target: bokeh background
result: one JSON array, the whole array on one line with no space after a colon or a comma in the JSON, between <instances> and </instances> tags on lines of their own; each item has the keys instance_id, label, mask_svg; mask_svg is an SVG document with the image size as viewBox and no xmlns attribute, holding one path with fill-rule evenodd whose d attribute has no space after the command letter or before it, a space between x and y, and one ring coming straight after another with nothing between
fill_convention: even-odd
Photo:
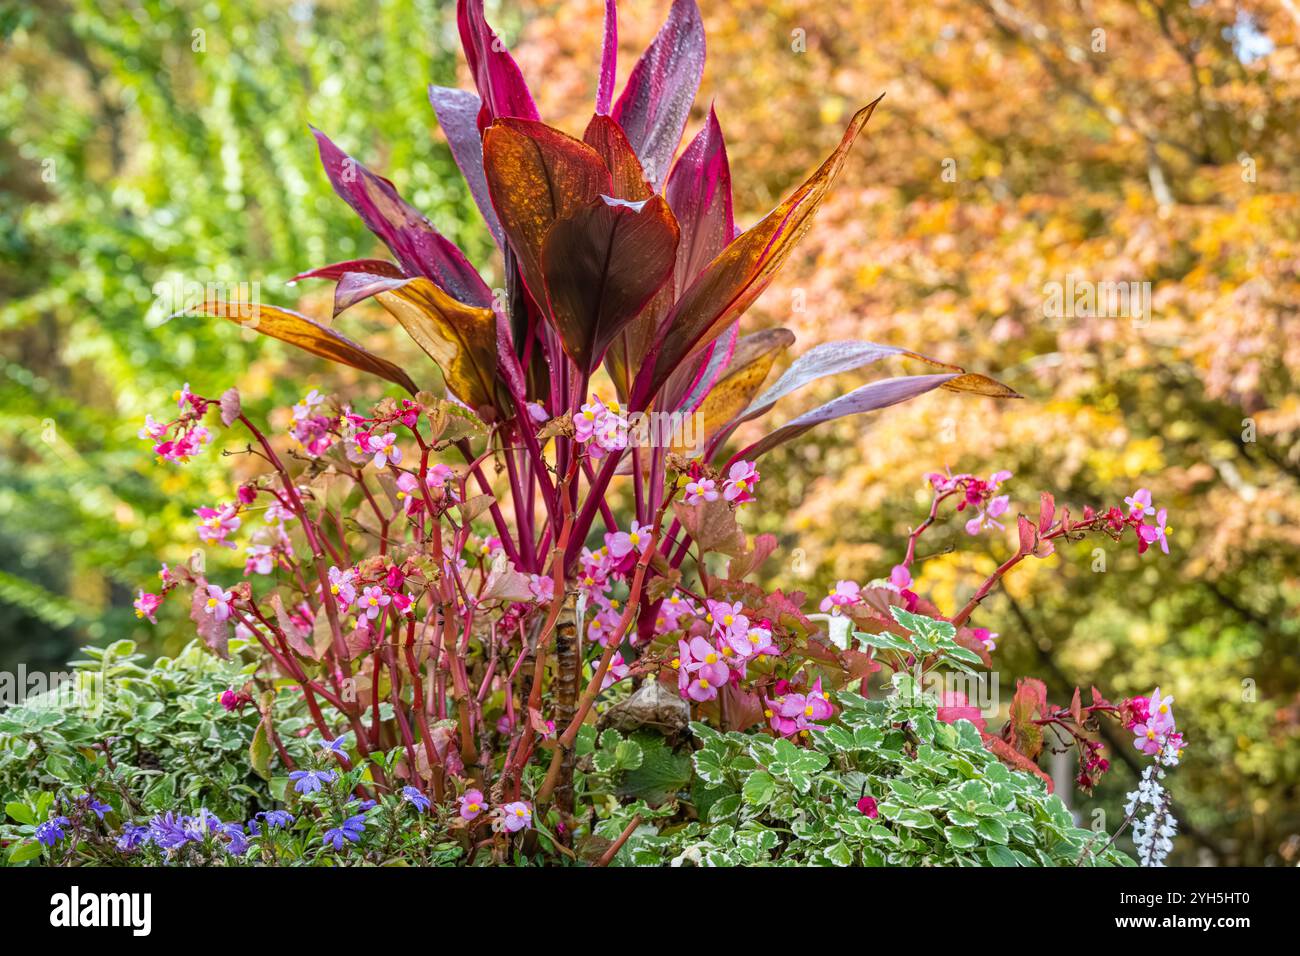
<instances>
[{"instance_id":1,"label":"bokeh background","mask_svg":"<svg viewBox=\"0 0 1300 956\"><path fill-rule=\"evenodd\" d=\"M1226 865L1300 862L1300 396L1293 382L1300 367L1300 4L1292 0L906 0L700 0L711 54L689 136L712 101L727 135L740 225L753 223L832 148L853 109L883 90L887 95L810 235L748 320L793 329L801 351L821 340L868 337L998 376L1027 397L1003 405L938 393L866 421L844 420L774 454L763 469L763 509L747 516L750 530L776 532L783 546L764 570L773 583L821 594L838 576L864 580L886 573L927 504L922 476L930 470L1013 471L1012 504L1034 511L1040 489L1073 506L1113 503L1143 485L1170 511L1172 554L1162 559L1090 540L1018 569L975 620L1000 634L995 660L1006 698L1016 675L1039 675L1057 702L1094 683L1110 696L1171 691L1191 748L1171 782L1186 829L1176 861ZM237 383L253 411L274 414L313 386L380 395L377 386L212 323L164 319L155 290L178 281L258 281L262 300L327 316L327 292L285 280L320 263L375 254L375 243L319 172L309 121L387 177L492 276L491 248L425 99L426 84L466 85L451 0L0 0L0 670L59 668L81 644L130 637L155 654L175 650L192 637L182 608L168 607L156 628L136 621L129 603L163 560L183 561L193 547L191 508L229 495L228 460L211 453L186 470L155 468L135 431L185 380L207 395ZM487 6L553 124L580 133L591 109L601 30L601 0L504 0ZM952 609L1013 547L999 534L968 538L955 520L927 535L919 589ZM1151 282L1151 318L1044 318L1044 286L1072 274L1082 280ZM622 0L620 83L667 10L662 0ZM1135 766L1120 734L1111 776L1093 797L1071 797L1082 816L1104 811L1113 827ZM383 322L363 315L344 330L371 343L387 337Z\"/></svg>"}]
</instances>

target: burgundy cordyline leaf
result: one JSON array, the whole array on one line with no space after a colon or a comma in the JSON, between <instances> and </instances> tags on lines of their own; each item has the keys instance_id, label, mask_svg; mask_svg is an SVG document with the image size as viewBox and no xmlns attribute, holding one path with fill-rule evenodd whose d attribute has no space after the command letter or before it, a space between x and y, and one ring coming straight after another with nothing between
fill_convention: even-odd
<instances>
[{"instance_id":1,"label":"burgundy cordyline leaf","mask_svg":"<svg viewBox=\"0 0 1300 956\"><path fill-rule=\"evenodd\" d=\"M609 115L611 106L616 75L617 47L617 7L616 0L606 0L605 7L604 34L600 74L597 91L595 112L600 115Z\"/></svg>"},{"instance_id":2,"label":"burgundy cordyline leaf","mask_svg":"<svg viewBox=\"0 0 1300 956\"><path fill-rule=\"evenodd\" d=\"M681 229L681 238L674 277L675 296L679 296L696 276L731 242L735 235L730 172L724 140L715 112L711 106L706 122L674 165L666 186L665 195Z\"/></svg>"},{"instance_id":3,"label":"burgundy cordyline leaf","mask_svg":"<svg viewBox=\"0 0 1300 956\"><path fill-rule=\"evenodd\" d=\"M402 199L390 181L374 173L339 149L327 136L313 127L312 131L318 142L322 164L336 192L357 212L369 229L387 245L407 274L428 277L451 295L468 304L482 306L491 304L491 291L461 251L434 228L426 218Z\"/></svg>"},{"instance_id":4,"label":"burgundy cordyline leaf","mask_svg":"<svg viewBox=\"0 0 1300 956\"><path fill-rule=\"evenodd\" d=\"M533 99L520 70L505 46L486 21L482 0L458 0L457 9L458 26L465 55L482 103L478 117L480 132L497 119L507 117L536 120L540 118Z\"/></svg>"},{"instance_id":5,"label":"burgundy cordyline leaf","mask_svg":"<svg viewBox=\"0 0 1300 956\"><path fill-rule=\"evenodd\" d=\"M659 195L635 204L602 196L558 221L548 231L541 252L541 265L553 319L566 352L584 373L595 369L615 335L640 312L672 273L679 231L665 200Z\"/></svg>"},{"instance_id":6,"label":"burgundy cordyline leaf","mask_svg":"<svg viewBox=\"0 0 1300 956\"><path fill-rule=\"evenodd\" d=\"M347 272L364 272L398 278L403 275L400 269L386 260L372 259L356 259L331 264L301 273L290 278L289 285L302 280L315 278L337 281Z\"/></svg>"},{"instance_id":7,"label":"burgundy cordyline leaf","mask_svg":"<svg viewBox=\"0 0 1300 956\"><path fill-rule=\"evenodd\" d=\"M540 259L546 233L557 220L573 215L577 209L611 192L611 176L599 154L586 144L539 122L508 118L496 121L484 134L484 163L490 194L529 294L540 309L547 305Z\"/></svg>"},{"instance_id":8,"label":"burgundy cordyline leaf","mask_svg":"<svg viewBox=\"0 0 1300 956\"><path fill-rule=\"evenodd\" d=\"M636 64L613 110L612 116L624 129L655 189L663 182L681 139L703 73L705 58L705 34L695 0L674 0L670 13L657 35Z\"/></svg>"},{"instance_id":9,"label":"burgundy cordyline leaf","mask_svg":"<svg viewBox=\"0 0 1300 956\"><path fill-rule=\"evenodd\" d=\"M957 377L955 373L937 375L900 377L871 382L800 416L770 433L733 456L733 460L745 459L752 460L779 445L799 436L819 424L846 416L868 412L903 402L932 390Z\"/></svg>"},{"instance_id":10,"label":"burgundy cordyline leaf","mask_svg":"<svg viewBox=\"0 0 1300 956\"><path fill-rule=\"evenodd\" d=\"M480 98L473 92L431 85L428 90L429 98L454 158L489 229L500 248L504 248L504 239L500 224L488 193L483 166L481 133L476 122L482 106Z\"/></svg>"}]
</instances>

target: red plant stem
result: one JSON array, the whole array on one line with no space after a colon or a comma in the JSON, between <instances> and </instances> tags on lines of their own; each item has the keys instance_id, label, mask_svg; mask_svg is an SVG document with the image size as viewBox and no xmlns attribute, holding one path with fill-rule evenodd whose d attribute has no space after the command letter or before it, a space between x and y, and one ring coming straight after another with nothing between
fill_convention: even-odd
<instances>
[{"instance_id":1,"label":"red plant stem","mask_svg":"<svg viewBox=\"0 0 1300 956\"><path fill-rule=\"evenodd\" d=\"M635 830L640 826L642 819L640 814L635 814L616 840L602 855L595 865L599 867L604 867L610 864Z\"/></svg>"}]
</instances>

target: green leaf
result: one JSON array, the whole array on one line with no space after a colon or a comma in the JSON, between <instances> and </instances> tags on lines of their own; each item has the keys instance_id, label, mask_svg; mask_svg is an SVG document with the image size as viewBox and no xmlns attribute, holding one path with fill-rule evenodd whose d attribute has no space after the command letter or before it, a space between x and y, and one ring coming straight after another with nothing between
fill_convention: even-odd
<instances>
[{"instance_id":1,"label":"green leaf","mask_svg":"<svg viewBox=\"0 0 1300 956\"><path fill-rule=\"evenodd\" d=\"M765 806L771 799L775 793L776 785L774 779L769 773L761 770L751 774L746 779L742 791L744 802L752 806L759 807Z\"/></svg>"},{"instance_id":2,"label":"green leaf","mask_svg":"<svg viewBox=\"0 0 1300 956\"><path fill-rule=\"evenodd\" d=\"M853 854L847 844L842 841L829 847L825 852L825 856L827 860L837 866L846 867L852 865L853 859Z\"/></svg>"},{"instance_id":3,"label":"green leaf","mask_svg":"<svg viewBox=\"0 0 1300 956\"><path fill-rule=\"evenodd\" d=\"M269 768L271 752L271 746L268 733L266 718L264 717L257 727L249 747L249 757L250 763L255 772L265 780L270 780L270 772Z\"/></svg>"},{"instance_id":4,"label":"green leaf","mask_svg":"<svg viewBox=\"0 0 1300 956\"><path fill-rule=\"evenodd\" d=\"M10 802L5 805L5 811L7 815L21 824L36 825L37 821L35 816L32 811L27 805L17 802Z\"/></svg>"},{"instance_id":5,"label":"green leaf","mask_svg":"<svg viewBox=\"0 0 1300 956\"><path fill-rule=\"evenodd\" d=\"M956 849L970 849L977 845L978 841L975 835L967 829L951 826L944 829L945 837L948 843Z\"/></svg>"},{"instance_id":6,"label":"green leaf","mask_svg":"<svg viewBox=\"0 0 1300 956\"><path fill-rule=\"evenodd\" d=\"M1008 831L1004 824L996 819L987 817L979 821L976 830L982 837L994 843L1005 844L1008 840Z\"/></svg>"},{"instance_id":7,"label":"green leaf","mask_svg":"<svg viewBox=\"0 0 1300 956\"><path fill-rule=\"evenodd\" d=\"M40 843L36 841L29 841L15 846L10 852L8 859L9 864L15 864L24 862L35 859L41 856L42 851L42 847Z\"/></svg>"}]
</instances>

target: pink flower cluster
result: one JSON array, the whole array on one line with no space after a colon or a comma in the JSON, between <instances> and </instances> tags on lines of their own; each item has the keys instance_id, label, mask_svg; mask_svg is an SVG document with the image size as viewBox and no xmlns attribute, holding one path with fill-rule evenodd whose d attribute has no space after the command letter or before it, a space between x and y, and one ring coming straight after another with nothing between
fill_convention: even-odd
<instances>
[{"instance_id":1,"label":"pink flower cluster","mask_svg":"<svg viewBox=\"0 0 1300 956\"><path fill-rule=\"evenodd\" d=\"M513 801L496 808L493 821L494 828L510 833L514 833L532 827L532 807L525 801ZM469 789L458 800L458 813L463 821L472 822L491 808L481 790L477 789Z\"/></svg>"},{"instance_id":2,"label":"pink flower cluster","mask_svg":"<svg viewBox=\"0 0 1300 956\"><path fill-rule=\"evenodd\" d=\"M775 688L777 696L771 699L764 698L764 715L775 732L786 737L798 735L805 736L821 722L830 719L836 712L827 695L822 689L821 679L819 677L811 689L806 693L793 692L785 681L778 681Z\"/></svg>"},{"instance_id":3,"label":"pink flower cluster","mask_svg":"<svg viewBox=\"0 0 1300 956\"><path fill-rule=\"evenodd\" d=\"M211 432L201 422L208 409L210 402L193 394L187 383L174 394L181 415L168 422L157 422L151 415L147 415L143 426L137 434L140 439L152 441L154 454L159 462L171 461L183 464L209 444L212 438Z\"/></svg>"},{"instance_id":4,"label":"pink flower cluster","mask_svg":"<svg viewBox=\"0 0 1300 956\"><path fill-rule=\"evenodd\" d=\"M678 692L694 701L701 702L715 699L720 688L745 677L748 664L759 657L779 655L768 621L751 622L740 602L732 604L710 600L706 620L710 625L709 636L697 635L678 640L678 654L670 664L678 673Z\"/></svg>"},{"instance_id":5,"label":"pink flower cluster","mask_svg":"<svg viewBox=\"0 0 1300 956\"><path fill-rule=\"evenodd\" d=\"M963 497L956 507L959 512L970 506L977 510L976 515L966 522L967 534L976 535L981 531L993 527L1000 529L1005 527L995 519L1007 512L1010 503L1008 495L997 495L1000 485L1012 477L1012 471L1000 470L984 480L966 472L958 475L932 473L926 476L936 493L943 494L960 491Z\"/></svg>"},{"instance_id":6,"label":"pink flower cluster","mask_svg":"<svg viewBox=\"0 0 1300 956\"><path fill-rule=\"evenodd\" d=\"M581 406L573 421L576 441L586 446L588 454L592 459L601 459L607 452L623 450L627 445L628 421L621 415L617 402L606 403L597 395L593 394L589 402Z\"/></svg>"},{"instance_id":7,"label":"pink flower cluster","mask_svg":"<svg viewBox=\"0 0 1300 956\"><path fill-rule=\"evenodd\" d=\"M1154 544L1158 543L1163 554L1169 554L1168 536L1172 529L1166 526L1167 509L1162 508L1157 511L1153 506L1151 492L1145 488L1141 488L1124 500L1129 509L1126 513L1121 507L1113 506L1105 512L1099 513L1090 508L1085 508L1083 516L1086 521L1099 520L1106 529L1117 535L1127 527L1133 528L1138 537L1138 554L1144 553ZM1153 515L1156 521L1149 525L1145 519Z\"/></svg>"},{"instance_id":8,"label":"pink flower cluster","mask_svg":"<svg viewBox=\"0 0 1300 956\"><path fill-rule=\"evenodd\" d=\"M336 424L336 419L317 410L325 401L318 391L313 389L297 404L292 407L293 423L290 429L291 436L306 455L313 458L320 457L334 442L334 436L330 429Z\"/></svg>"},{"instance_id":9,"label":"pink flower cluster","mask_svg":"<svg viewBox=\"0 0 1300 956\"><path fill-rule=\"evenodd\" d=\"M1125 710L1128 715L1127 726L1134 734L1134 743L1137 749L1161 763L1176 763L1182 754L1184 741L1181 732L1177 731L1171 705L1174 698L1170 696L1162 696L1157 686L1150 698L1136 697L1125 702Z\"/></svg>"},{"instance_id":10,"label":"pink flower cluster","mask_svg":"<svg viewBox=\"0 0 1300 956\"><path fill-rule=\"evenodd\" d=\"M692 465L684 491L683 502L689 506L715 501L720 497L739 506L755 501L754 489L760 480L760 475L754 462L741 460L733 463L729 468L720 492L717 480L707 476L702 467L697 463Z\"/></svg>"}]
</instances>

